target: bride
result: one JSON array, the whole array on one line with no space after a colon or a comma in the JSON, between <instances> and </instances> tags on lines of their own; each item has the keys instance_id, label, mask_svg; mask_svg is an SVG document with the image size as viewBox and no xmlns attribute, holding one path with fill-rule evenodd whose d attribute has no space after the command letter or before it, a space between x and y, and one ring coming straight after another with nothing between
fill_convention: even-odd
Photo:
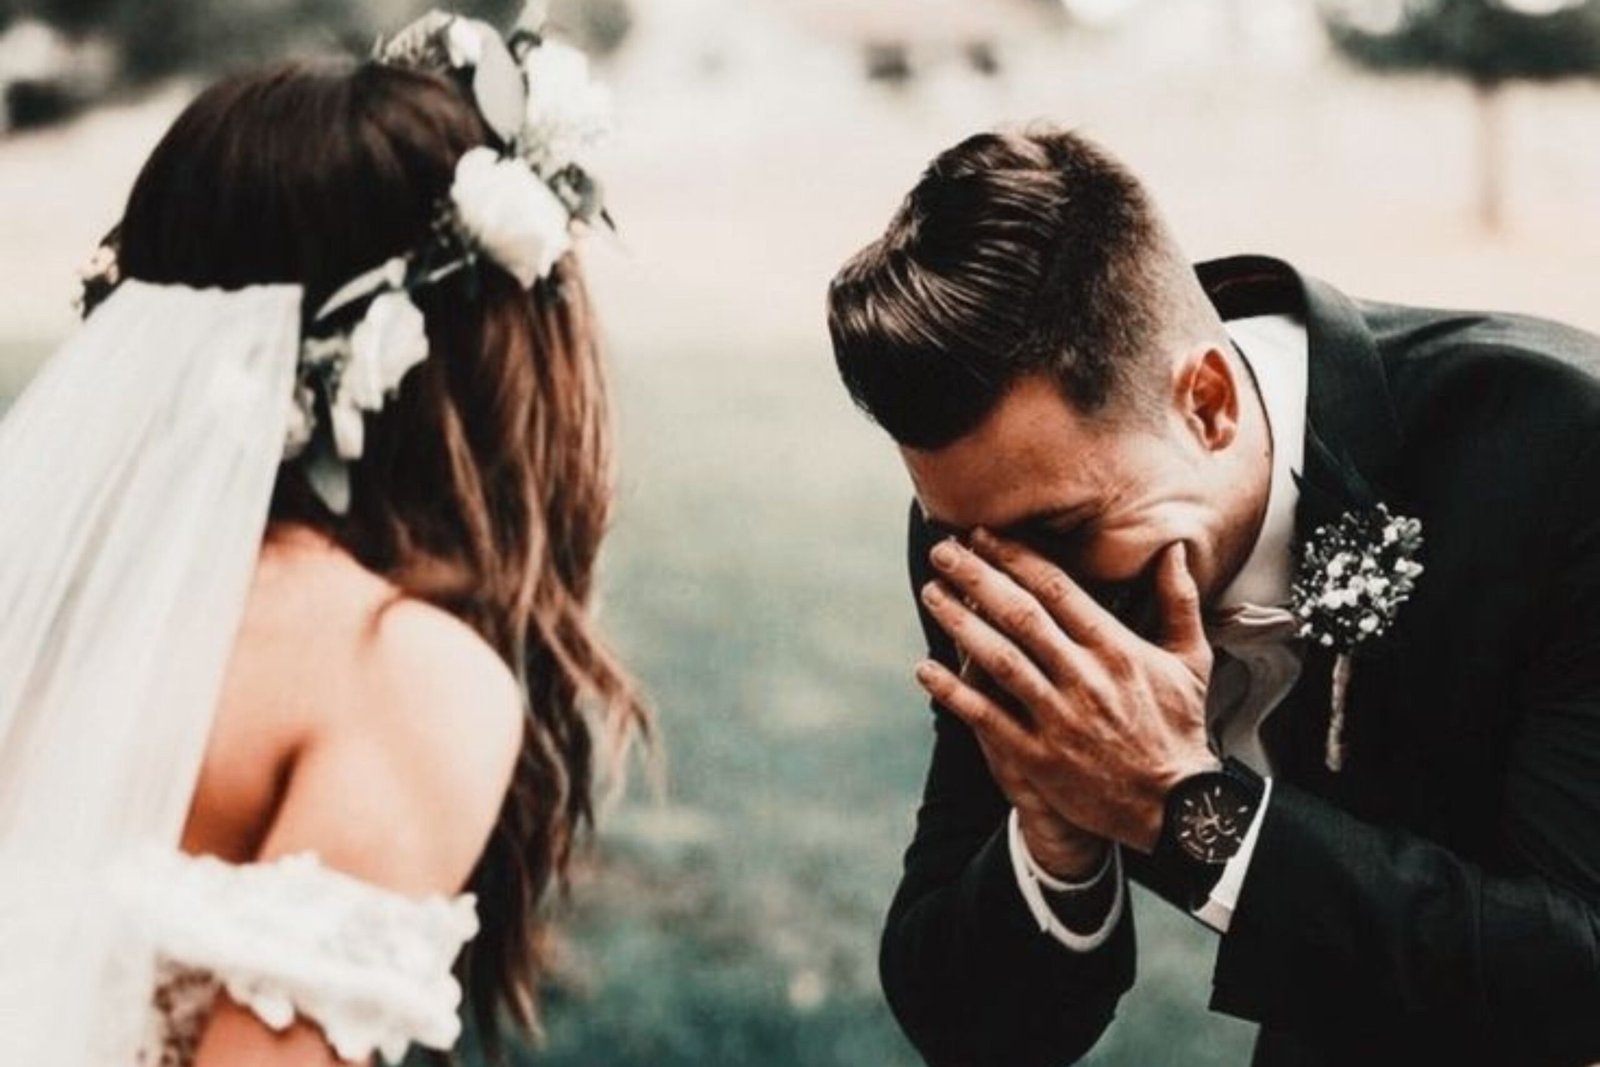
<instances>
[{"instance_id":1,"label":"bride","mask_svg":"<svg viewBox=\"0 0 1600 1067\"><path fill-rule=\"evenodd\" d=\"M532 13L506 38L481 22L432 13L358 64L280 67L213 86L178 119L145 166L86 293L87 322L0 423L0 1063L71 1067L296 1067L401 1058L409 1044L451 1048L463 998L487 1036L503 1013L531 1028L547 897L560 882L591 809L592 778L621 762L626 735L647 722L626 676L603 647L585 611L609 502L606 409L593 320L570 241L604 214L581 159L604 104L579 53L544 38Z\"/></svg>"}]
</instances>

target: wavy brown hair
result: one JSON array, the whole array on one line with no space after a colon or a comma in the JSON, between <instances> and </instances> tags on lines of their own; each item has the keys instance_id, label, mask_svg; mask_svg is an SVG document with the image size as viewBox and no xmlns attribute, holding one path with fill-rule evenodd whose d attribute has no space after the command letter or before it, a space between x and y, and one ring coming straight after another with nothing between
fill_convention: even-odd
<instances>
[{"instance_id":1,"label":"wavy brown hair","mask_svg":"<svg viewBox=\"0 0 1600 1067\"><path fill-rule=\"evenodd\" d=\"M472 625L524 681L528 698L522 749L510 791L470 887L479 895L482 932L458 964L478 1030L493 1049L502 1011L528 1031L536 1027L537 982L547 967L547 907L565 879L577 839L592 823L597 764L625 760L625 739L649 720L633 686L598 635L586 609L612 496L608 405L594 322L578 264L570 254L530 292L488 263L415 294L426 320L431 356L405 379L398 398L368 421L365 454L352 468L352 506L338 517L321 505L295 464L282 466L270 511L276 530L293 523L324 531L367 567ZM177 119L139 176L115 236L123 275L155 282L231 288L263 283L299 283L312 310L355 275L422 244L461 155L489 139L474 104L455 83L442 76L345 61L286 65L224 81L204 93Z\"/></svg>"}]
</instances>

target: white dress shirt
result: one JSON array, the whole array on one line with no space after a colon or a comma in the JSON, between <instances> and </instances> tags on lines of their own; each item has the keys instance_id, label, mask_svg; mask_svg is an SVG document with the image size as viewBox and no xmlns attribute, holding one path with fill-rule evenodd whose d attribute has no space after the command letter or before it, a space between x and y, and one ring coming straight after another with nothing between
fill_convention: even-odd
<instances>
[{"instance_id":1,"label":"white dress shirt","mask_svg":"<svg viewBox=\"0 0 1600 1067\"><path fill-rule=\"evenodd\" d=\"M1225 326L1245 360L1263 404L1272 442L1272 469L1266 513L1256 543L1241 570L1212 606L1213 612L1285 607L1289 602L1293 572L1294 517L1299 495L1294 476L1303 467L1308 387L1308 339L1303 322L1296 316L1274 315L1230 321ZM1250 829L1196 917L1223 934L1229 927L1271 797L1270 765L1260 739L1260 726L1295 685L1301 666L1301 648L1289 634L1280 632L1265 639L1231 633L1226 626L1207 630L1218 658L1207 700L1207 722L1218 749L1266 777L1265 793ZM1050 877L1029 854L1013 810L1008 826L1008 842L1019 889L1040 929L1072 951L1087 952L1105 943L1127 904L1119 886L1102 927L1086 934L1069 930L1059 920L1045 896L1045 889L1061 895L1087 891L1108 875L1122 878L1116 845L1104 866L1085 882L1072 884Z\"/></svg>"}]
</instances>

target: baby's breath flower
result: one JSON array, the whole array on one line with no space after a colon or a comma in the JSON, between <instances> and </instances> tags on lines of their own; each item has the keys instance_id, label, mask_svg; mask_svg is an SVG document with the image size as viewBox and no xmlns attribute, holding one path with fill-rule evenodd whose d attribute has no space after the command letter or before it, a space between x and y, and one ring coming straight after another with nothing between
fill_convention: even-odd
<instances>
[{"instance_id":1,"label":"baby's breath flower","mask_svg":"<svg viewBox=\"0 0 1600 1067\"><path fill-rule=\"evenodd\" d=\"M1422 546L1421 523L1416 519L1392 515L1384 504L1369 511L1345 514L1335 525L1318 527L1312 540L1304 546L1292 592L1291 610L1300 621L1299 636L1335 653L1326 759L1329 770L1340 771L1344 761L1343 728L1346 697L1353 669L1352 655L1360 644L1381 637L1394 622L1400 607L1409 599L1423 567L1415 558Z\"/></svg>"},{"instance_id":2,"label":"baby's breath flower","mask_svg":"<svg viewBox=\"0 0 1600 1067\"><path fill-rule=\"evenodd\" d=\"M1350 652L1363 642L1383 635L1393 623L1400 608L1410 597L1423 568L1414 558L1422 546L1421 524L1414 519L1392 515L1384 504L1366 513L1347 513L1335 524L1318 528L1316 535L1304 548L1293 590L1293 609L1302 622L1301 634L1322 646Z\"/></svg>"}]
</instances>

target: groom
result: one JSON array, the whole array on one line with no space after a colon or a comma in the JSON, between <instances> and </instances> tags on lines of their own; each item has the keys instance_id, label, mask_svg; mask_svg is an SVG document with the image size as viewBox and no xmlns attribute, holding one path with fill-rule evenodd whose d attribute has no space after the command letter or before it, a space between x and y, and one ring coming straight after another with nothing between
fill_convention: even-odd
<instances>
[{"instance_id":1,"label":"groom","mask_svg":"<svg viewBox=\"0 0 1600 1067\"><path fill-rule=\"evenodd\" d=\"M933 753L917 827L882 940L881 977L895 1015L930 1064L1014 1067L1071 1063L1095 1045L1136 974L1130 876L1218 933L1212 1008L1261 1023L1257 1065L1584 1064L1600 1060L1600 380L1600 339L1544 321L1358 302L1274 259L1243 257L1190 267L1136 178L1076 134L1047 130L975 136L936 159L880 238L842 269L829 293L837 367L856 402L896 440L915 487L909 566L931 652L916 674L935 701Z\"/></svg>"}]
</instances>

